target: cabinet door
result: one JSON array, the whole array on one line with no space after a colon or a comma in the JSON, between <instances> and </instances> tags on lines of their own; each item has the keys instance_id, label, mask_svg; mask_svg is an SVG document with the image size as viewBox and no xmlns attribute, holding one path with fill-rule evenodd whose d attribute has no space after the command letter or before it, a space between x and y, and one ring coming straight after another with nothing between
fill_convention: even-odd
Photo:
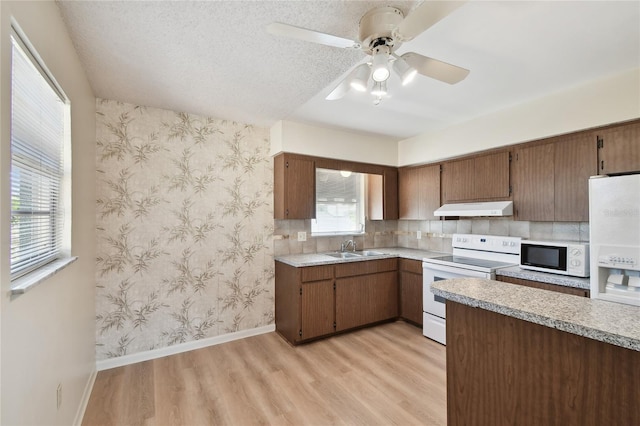
<instances>
[{"instance_id":1,"label":"cabinet door","mask_svg":"<svg viewBox=\"0 0 640 426\"><path fill-rule=\"evenodd\" d=\"M444 164L442 181L443 191L443 199L445 203L465 201L474 199L474 158L469 159L453 161Z\"/></svg>"},{"instance_id":2,"label":"cabinet door","mask_svg":"<svg viewBox=\"0 0 640 426\"><path fill-rule=\"evenodd\" d=\"M522 148L515 151L514 174L514 194L513 194L515 214L518 220L541 221L554 221L554 143Z\"/></svg>"},{"instance_id":3,"label":"cabinet door","mask_svg":"<svg viewBox=\"0 0 640 426\"><path fill-rule=\"evenodd\" d=\"M396 220L399 218L398 181L398 172L396 168L388 168L384 171L383 178L383 218L386 220Z\"/></svg>"},{"instance_id":4,"label":"cabinet door","mask_svg":"<svg viewBox=\"0 0 640 426\"><path fill-rule=\"evenodd\" d=\"M281 154L274 158L274 219L310 219L315 217L315 165L313 160L300 158L285 154Z\"/></svg>"},{"instance_id":5,"label":"cabinet door","mask_svg":"<svg viewBox=\"0 0 640 426\"><path fill-rule=\"evenodd\" d=\"M441 205L440 200L440 165L429 166L400 169L399 176L399 219L428 220L440 219L432 214Z\"/></svg>"},{"instance_id":6,"label":"cabinet door","mask_svg":"<svg viewBox=\"0 0 640 426\"><path fill-rule=\"evenodd\" d=\"M509 184L510 186L509 173L509 167L510 163L508 150L501 152L475 157L473 178L474 188L473 198L477 200L496 199L504 199L510 197Z\"/></svg>"},{"instance_id":7,"label":"cabinet door","mask_svg":"<svg viewBox=\"0 0 640 426\"><path fill-rule=\"evenodd\" d=\"M304 340L328 334L333 333L334 329L334 293L333 280L318 281L303 283L301 285L302 290L301 295L301 339Z\"/></svg>"},{"instance_id":8,"label":"cabinet door","mask_svg":"<svg viewBox=\"0 0 640 426\"><path fill-rule=\"evenodd\" d=\"M385 272L376 274L358 276L336 280L336 288L335 292L336 302L336 331L341 331L380 321L397 317L398 305L397 272Z\"/></svg>"},{"instance_id":9,"label":"cabinet door","mask_svg":"<svg viewBox=\"0 0 640 426\"><path fill-rule=\"evenodd\" d=\"M420 207L419 199L420 189L419 185L420 181L419 168L404 168L399 170L398 200L399 208L399 219L420 219Z\"/></svg>"},{"instance_id":10,"label":"cabinet door","mask_svg":"<svg viewBox=\"0 0 640 426\"><path fill-rule=\"evenodd\" d=\"M285 165L286 169L286 183L287 189L286 193L287 207L286 215L288 219L306 219L315 218L315 166L313 161L307 159L289 158Z\"/></svg>"},{"instance_id":11,"label":"cabinet door","mask_svg":"<svg viewBox=\"0 0 640 426\"><path fill-rule=\"evenodd\" d=\"M430 166L420 167L418 170L419 190L418 194L419 204L419 219L424 220L436 220L440 218L433 215L434 211L438 209L441 205L440 194L441 187L440 169L440 165L434 165Z\"/></svg>"},{"instance_id":12,"label":"cabinet door","mask_svg":"<svg viewBox=\"0 0 640 426\"><path fill-rule=\"evenodd\" d=\"M602 131L598 132L598 136L601 141L601 147L598 151L598 174L608 174L628 172L636 172L640 171L640 122L637 121L632 123L622 125Z\"/></svg>"},{"instance_id":13,"label":"cabinet door","mask_svg":"<svg viewBox=\"0 0 640 426\"><path fill-rule=\"evenodd\" d=\"M423 321L423 308L422 304L423 298L423 280L422 274L418 274L406 271L400 271L400 309L399 316L418 325L422 325Z\"/></svg>"},{"instance_id":14,"label":"cabinet door","mask_svg":"<svg viewBox=\"0 0 640 426\"><path fill-rule=\"evenodd\" d=\"M555 144L555 157L554 162L555 172L554 179L555 221L589 221L589 210L588 185L589 177L597 174L597 152L595 135L589 132L559 138Z\"/></svg>"}]
</instances>

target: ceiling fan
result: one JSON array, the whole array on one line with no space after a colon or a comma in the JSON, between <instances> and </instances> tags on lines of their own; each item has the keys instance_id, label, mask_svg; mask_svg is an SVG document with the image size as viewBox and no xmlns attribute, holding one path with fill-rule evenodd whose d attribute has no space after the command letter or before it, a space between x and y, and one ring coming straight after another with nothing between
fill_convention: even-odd
<instances>
[{"instance_id":1,"label":"ceiling fan","mask_svg":"<svg viewBox=\"0 0 640 426\"><path fill-rule=\"evenodd\" d=\"M469 74L469 70L413 52L408 52L400 56L394 53L403 43L411 40L463 5L467 1L426 1L406 16L399 8L388 6L374 8L363 15L359 23L359 41L354 41L329 34L278 22L269 24L266 28L268 33L340 48L359 49L371 56L370 60L355 67L325 99L330 100L340 99L351 89L362 92L367 91L370 78L373 82L371 92L374 97L374 104L378 104L387 93L387 81L393 68L400 78L403 86L411 82L418 73L431 78L451 84L455 84L463 80Z\"/></svg>"}]
</instances>

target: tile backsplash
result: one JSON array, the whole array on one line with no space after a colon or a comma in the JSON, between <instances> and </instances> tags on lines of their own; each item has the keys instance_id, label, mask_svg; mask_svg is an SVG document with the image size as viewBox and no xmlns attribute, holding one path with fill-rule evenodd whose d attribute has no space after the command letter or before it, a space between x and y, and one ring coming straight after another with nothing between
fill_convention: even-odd
<instances>
[{"instance_id":1,"label":"tile backsplash","mask_svg":"<svg viewBox=\"0 0 640 426\"><path fill-rule=\"evenodd\" d=\"M452 234L459 233L513 236L534 240L589 241L589 222L540 222L516 221L510 218L476 218L460 220L409 221L405 220L379 221L366 221L364 235L319 237L311 237L311 220L276 220L274 234L274 256L291 254L316 253L339 250L341 242L352 238L356 241L358 248L367 249L387 247L402 247L444 252L452 252ZM302 242L297 240L298 231L307 231L307 241ZM421 231L421 239L417 238L417 231Z\"/></svg>"}]
</instances>

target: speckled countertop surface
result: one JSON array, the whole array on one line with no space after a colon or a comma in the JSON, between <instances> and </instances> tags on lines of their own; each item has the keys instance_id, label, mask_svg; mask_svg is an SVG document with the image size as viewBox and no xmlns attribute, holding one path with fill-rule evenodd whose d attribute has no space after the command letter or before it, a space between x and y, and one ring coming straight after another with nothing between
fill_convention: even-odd
<instances>
[{"instance_id":1,"label":"speckled countertop surface","mask_svg":"<svg viewBox=\"0 0 640 426\"><path fill-rule=\"evenodd\" d=\"M373 248L364 250L375 251L383 254L374 256L365 256L354 258L341 259L330 256L325 253L299 254L278 256L274 260L282 262L295 267L301 267L340 263L354 262L397 257L421 261L424 258L429 258L448 255L447 253L404 248L390 247L392 248Z\"/></svg>"},{"instance_id":2,"label":"speckled countertop surface","mask_svg":"<svg viewBox=\"0 0 640 426\"><path fill-rule=\"evenodd\" d=\"M470 306L480 308L585 337L633 350L640 351L640 307L569 295L538 289L490 280L473 278L461 278L433 282L431 288L433 293L446 299Z\"/></svg>"},{"instance_id":3,"label":"speckled countertop surface","mask_svg":"<svg viewBox=\"0 0 640 426\"><path fill-rule=\"evenodd\" d=\"M529 280L546 283L569 287L578 288L589 290L590 288L590 282L589 278L585 278L573 277L557 274L534 271L522 269L518 266L504 268L496 270L496 275L500 275Z\"/></svg>"}]
</instances>

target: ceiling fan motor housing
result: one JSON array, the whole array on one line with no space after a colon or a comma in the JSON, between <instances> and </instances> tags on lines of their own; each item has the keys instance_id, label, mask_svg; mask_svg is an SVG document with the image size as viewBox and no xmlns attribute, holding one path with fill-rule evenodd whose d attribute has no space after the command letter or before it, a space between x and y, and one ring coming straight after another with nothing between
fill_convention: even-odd
<instances>
[{"instance_id":1,"label":"ceiling fan motor housing","mask_svg":"<svg viewBox=\"0 0 640 426\"><path fill-rule=\"evenodd\" d=\"M373 9L367 12L361 19L359 25L359 38L361 41L361 47L364 52L371 55L376 47L383 44L389 47L391 52L396 49L402 44L399 42L395 42L392 36L392 32L400 23L404 19L404 15L402 11L394 7L385 6Z\"/></svg>"}]
</instances>

